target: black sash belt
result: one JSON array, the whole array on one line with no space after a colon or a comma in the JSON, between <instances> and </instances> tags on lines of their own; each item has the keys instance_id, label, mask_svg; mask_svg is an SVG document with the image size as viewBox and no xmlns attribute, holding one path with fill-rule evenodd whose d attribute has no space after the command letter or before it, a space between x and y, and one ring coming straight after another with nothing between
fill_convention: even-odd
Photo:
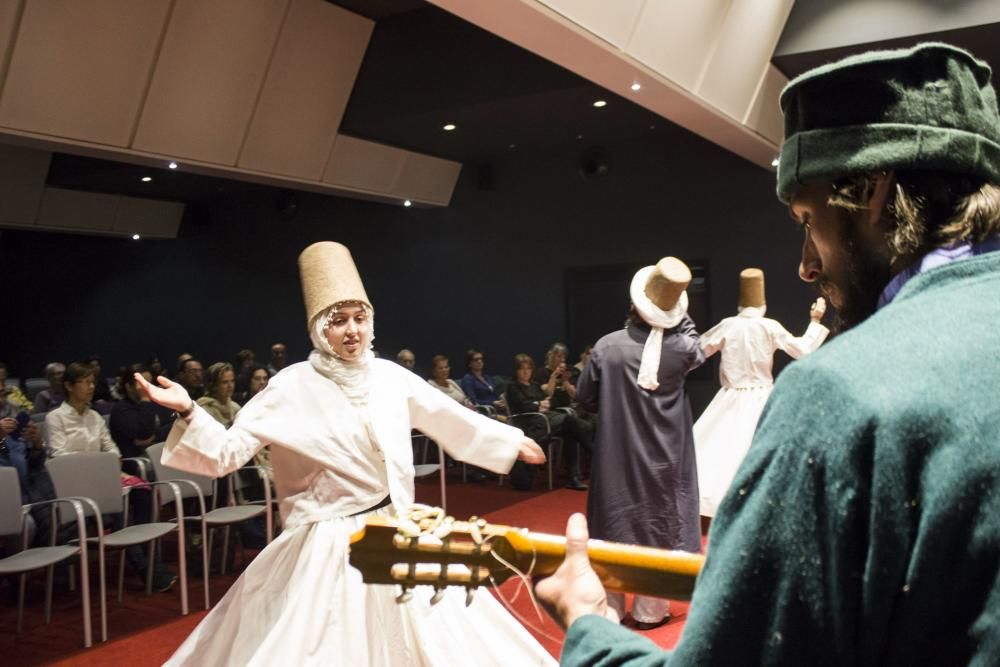
<instances>
[{"instance_id":1,"label":"black sash belt","mask_svg":"<svg viewBox=\"0 0 1000 667\"><path fill-rule=\"evenodd\" d=\"M363 510L354 513L347 516L356 516L370 512L374 511L387 506L391 504L391 499L389 495L386 495L380 502L373 506Z\"/></svg>"}]
</instances>

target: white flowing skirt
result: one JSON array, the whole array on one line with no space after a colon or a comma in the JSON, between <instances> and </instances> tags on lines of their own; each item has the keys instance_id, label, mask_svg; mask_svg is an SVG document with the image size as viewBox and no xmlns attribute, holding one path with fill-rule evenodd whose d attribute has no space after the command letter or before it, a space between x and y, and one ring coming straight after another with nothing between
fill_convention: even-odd
<instances>
[{"instance_id":1,"label":"white flowing skirt","mask_svg":"<svg viewBox=\"0 0 1000 667\"><path fill-rule=\"evenodd\" d=\"M464 588L450 589L435 607L428 604L434 589L424 587L415 588L413 600L401 605L394 602L399 587L364 585L359 572L348 565L349 536L364 523L364 515L306 524L284 532L254 559L240 578L174 654L166 665L242 666L309 665L362 667L367 666L520 665L556 665L554 658L485 590L478 591L471 606L466 609Z\"/></svg>"},{"instance_id":2,"label":"white flowing skirt","mask_svg":"<svg viewBox=\"0 0 1000 667\"><path fill-rule=\"evenodd\" d=\"M701 516L714 516L750 446L757 423L772 389L768 386L749 389L721 389L693 426L698 474Z\"/></svg>"}]
</instances>

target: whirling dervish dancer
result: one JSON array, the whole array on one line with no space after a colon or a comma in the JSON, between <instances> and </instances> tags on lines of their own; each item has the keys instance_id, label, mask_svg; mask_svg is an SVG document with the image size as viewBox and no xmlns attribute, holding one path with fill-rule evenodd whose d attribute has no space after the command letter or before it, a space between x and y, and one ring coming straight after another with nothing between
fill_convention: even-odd
<instances>
[{"instance_id":1,"label":"whirling dervish dancer","mask_svg":"<svg viewBox=\"0 0 1000 667\"><path fill-rule=\"evenodd\" d=\"M740 273L739 315L727 318L702 335L701 342L706 358L721 350L720 375L721 388L694 425L694 434L700 498L700 515L707 517L714 516L750 446L757 422L773 387L773 353L780 348L796 360L817 349L827 337L829 330L819 322L827 309L824 298L817 299L810 308L810 323L803 337L794 337L778 321L765 317L766 307L763 270L748 267Z\"/></svg>"}]
</instances>

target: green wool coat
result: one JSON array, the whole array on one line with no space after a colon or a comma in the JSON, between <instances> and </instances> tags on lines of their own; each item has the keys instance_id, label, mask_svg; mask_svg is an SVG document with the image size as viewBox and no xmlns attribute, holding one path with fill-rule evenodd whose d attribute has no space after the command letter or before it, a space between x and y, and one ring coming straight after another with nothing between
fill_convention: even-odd
<instances>
[{"instance_id":1,"label":"green wool coat","mask_svg":"<svg viewBox=\"0 0 1000 667\"><path fill-rule=\"evenodd\" d=\"M780 378L760 420L753 444L711 528L707 562L698 582L682 639L670 655L644 638L594 615L581 618L568 630L562 665L1000 665L1000 251L934 268L911 279L891 304L810 356L789 366Z\"/></svg>"}]
</instances>

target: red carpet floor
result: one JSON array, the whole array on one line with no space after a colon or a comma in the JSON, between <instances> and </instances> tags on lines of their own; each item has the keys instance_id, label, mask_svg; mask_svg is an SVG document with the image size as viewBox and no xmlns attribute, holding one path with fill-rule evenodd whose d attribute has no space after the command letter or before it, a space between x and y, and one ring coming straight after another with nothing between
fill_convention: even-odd
<instances>
[{"instance_id":1,"label":"red carpet floor","mask_svg":"<svg viewBox=\"0 0 1000 667\"><path fill-rule=\"evenodd\" d=\"M30 584L23 634L16 635L16 597L11 584L0 584L0 653L3 665L100 665L119 664L137 667L161 665L206 614L199 603L201 579L189 579L189 600L192 612L186 617L179 616L180 605L178 592L146 596L136 581L126 576L126 590L123 602L119 603L109 590L108 611L109 642L82 649L81 613L78 593L56 591L52 623L45 626L43 615L43 579L37 578ZM461 519L476 514L496 523L528 527L539 532L562 533L570 513L584 510L587 494L565 489L550 491L520 492L488 482L462 484L457 476L448 480L447 495L449 513ZM539 619L523 591L511 605L519 618L554 656L558 656L564 634L546 617ZM671 602L672 619L668 624L643 634L665 648L673 646L679 638L687 612L687 604ZM435 477L417 482L417 502L438 504L440 496ZM218 601L236 578L236 574L211 576L212 601ZM517 587L516 579L510 579L494 593L509 600ZM99 636L96 607L94 613L95 640ZM169 545L164 548L166 558L171 559L173 548Z\"/></svg>"}]
</instances>

